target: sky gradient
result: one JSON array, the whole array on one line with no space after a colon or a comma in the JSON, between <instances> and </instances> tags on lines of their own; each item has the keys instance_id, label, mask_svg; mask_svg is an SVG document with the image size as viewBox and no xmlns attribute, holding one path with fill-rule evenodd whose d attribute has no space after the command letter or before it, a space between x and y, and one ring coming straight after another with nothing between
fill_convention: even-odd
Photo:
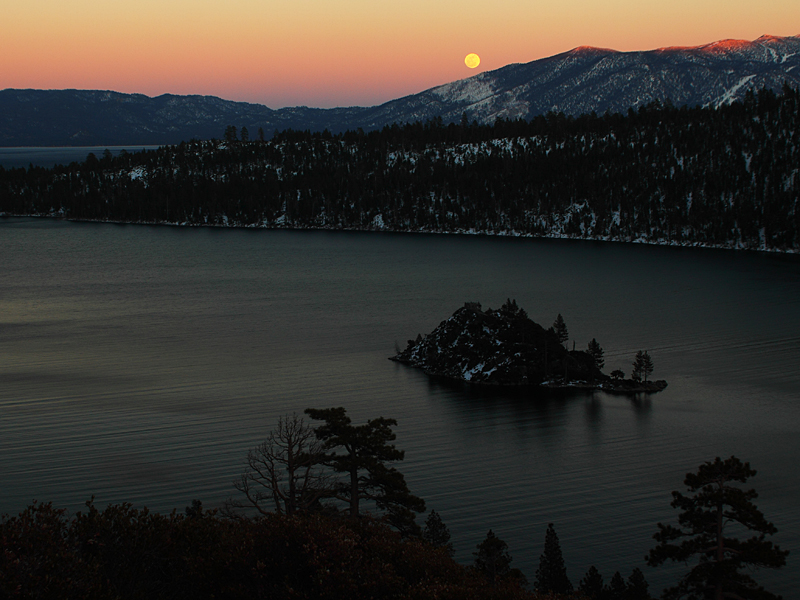
<instances>
[{"instance_id":1,"label":"sky gradient","mask_svg":"<svg viewBox=\"0 0 800 600\"><path fill-rule=\"evenodd\" d=\"M374 105L512 63L524 63L586 45L629 51L671 46L693 46L728 38L752 40L764 34L783 36L800 35L800 1L774 0L762 4L749 0L677 0L655 3L638 0L563 0L557 1L501 0L491 3L474 0L407 0L401 3L369 0L147 0L125 3L113 0L28 0L6 4L0 24L0 88L99 89L156 96L164 93L215 95L226 99L261 103L273 108L302 105L320 107ZM471 71L464 63L464 57L473 51L481 57L481 66Z\"/></svg>"}]
</instances>

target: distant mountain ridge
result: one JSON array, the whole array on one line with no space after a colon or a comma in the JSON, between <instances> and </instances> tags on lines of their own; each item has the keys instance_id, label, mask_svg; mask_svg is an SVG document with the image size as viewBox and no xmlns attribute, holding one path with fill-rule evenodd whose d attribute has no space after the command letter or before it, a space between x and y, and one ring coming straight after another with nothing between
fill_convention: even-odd
<instances>
[{"instance_id":1,"label":"distant mountain ridge","mask_svg":"<svg viewBox=\"0 0 800 600\"><path fill-rule=\"evenodd\" d=\"M185 140L221 138L227 125L246 126L252 138L261 127L268 137L276 130L294 129L337 132L362 127L365 131L393 124L440 118L445 122L459 121L463 114L484 124L500 119L530 118L551 111L569 114L620 112L657 100L671 102L676 105L717 105L739 99L750 89L780 89L784 82L800 88L800 36L783 37L763 36L754 41L726 40L695 47L670 47L647 51L626 52L582 46L561 54L523 64L513 64L375 106L326 109L295 107L274 110L259 104L229 101L211 96L182 96L167 94L156 97L107 91L7 89L0 91L0 146L55 146L169 144Z\"/></svg>"}]
</instances>

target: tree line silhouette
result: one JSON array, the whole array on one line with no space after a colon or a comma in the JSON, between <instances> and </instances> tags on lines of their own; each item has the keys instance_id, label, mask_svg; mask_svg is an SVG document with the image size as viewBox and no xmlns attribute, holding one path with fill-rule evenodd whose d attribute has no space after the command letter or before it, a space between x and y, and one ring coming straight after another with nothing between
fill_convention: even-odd
<instances>
[{"instance_id":1,"label":"tree line silhouette","mask_svg":"<svg viewBox=\"0 0 800 600\"><path fill-rule=\"evenodd\" d=\"M469 568L454 562L450 532L437 512L431 510L423 528L414 525L415 514L425 510L424 501L412 495L399 471L388 465L403 459L404 454L393 445L395 420L379 417L357 426L341 407L305 410L311 419L322 422L314 428L295 414L283 417L265 442L250 451L244 474L234 485L247 499L242 503L228 503L222 512L205 510L197 499L181 514L162 515L124 503L99 510L92 499L71 519L63 509L35 502L15 517L0 518L0 598L178 599L182 598L417 599L498 599L649 600L648 585L640 568L635 567L626 581L618 570L607 585L593 565L575 589L569 578L554 525L549 523L532 590L521 570L512 567L508 545L490 529L473 554L474 562ZM788 553L764 538L777 531L752 502L758 494L738 487L757 472L733 457L706 462L684 479L690 495L674 492L672 506L681 510L678 526L657 524L656 545L645 559L653 567L670 560L686 563L688 571L663 597L777 599L754 581L754 567L781 568Z\"/></svg>"},{"instance_id":2,"label":"tree line silhouette","mask_svg":"<svg viewBox=\"0 0 800 600\"><path fill-rule=\"evenodd\" d=\"M50 215L76 219L179 224L444 232L473 232L641 241L785 250L800 250L800 210L798 206L800 139L800 91L785 85L779 96L769 90L749 91L743 101L717 107L679 107L656 102L624 114L569 116L551 113L526 120L500 120L488 126L466 121L444 125L442 119L339 134L291 130L275 133L270 140L239 138L233 125L226 128L224 140L192 141L141 153L87 157L87 161L54 168L0 169L0 211L14 215Z\"/></svg>"}]
</instances>

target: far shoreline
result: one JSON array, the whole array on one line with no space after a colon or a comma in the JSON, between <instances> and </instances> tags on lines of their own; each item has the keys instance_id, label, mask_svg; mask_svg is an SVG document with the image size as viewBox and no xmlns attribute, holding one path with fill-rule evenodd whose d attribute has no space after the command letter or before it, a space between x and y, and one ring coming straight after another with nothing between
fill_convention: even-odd
<instances>
[{"instance_id":1,"label":"far shoreline","mask_svg":"<svg viewBox=\"0 0 800 600\"><path fill-rule=\"evenodd\" d=\"M662 239L654 240L642 237L627 239L605 236L582 236L558 233L538 235L513 231L495 231L472 229L462 229L449 231L437 230L420 230L367 227L362 228L325 226L273 223L244 224L234 221L226 223L208 223L149 221L126 221L106 219L82 219L72 218L59 214L15 214L0 212L0 219L19 218L49 219L68 222L144 226L157 226L191 228L248 229L294 231L316 231L409 234L476 236L507 238L581 241L632 244L678 248L689 248L753 252L783 255L800 255L800 249L791 248L787 249L758 247L730 244L713 244L702 242L680 242Z\"/></svg>"}]
</instances>

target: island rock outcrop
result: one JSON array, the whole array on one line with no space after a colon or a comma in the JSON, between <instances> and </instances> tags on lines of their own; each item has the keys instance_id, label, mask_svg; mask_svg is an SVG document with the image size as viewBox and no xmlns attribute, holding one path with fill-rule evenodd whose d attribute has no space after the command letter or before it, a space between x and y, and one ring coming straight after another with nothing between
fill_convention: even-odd
<instances>
[{"instance_id":1,"label":"island rock outcrop","mask_svg":"<svg viewBox=\"0 0 800 600\"><path fill-rule=\"evenodd\" d=\"M641 382L611 379L597 368L595 360L588 352L568 349L562 344L553 328L546 329L529 318L524 310L517 306L516 301L509 300L498 310L483 310L479 302L467 302L426 336L418 335L415 340L409 340L406 348L389 359L424 370L429 375L476 385L517 387L532 386L551 388L586 388L626 394L658 391L666 387L666 382Z\"/></svg>"},{"instance_id":2,"label":"island rock outcrop","mask_svg":"<svg viewBox=\"0 0 800 600\"><path fill-rule=\"evenodd\" d=\"M476 384L512 386L538 385L575 380L585 381L607 377L594 367L592 357L586 352L566 350L552 329L546 329L529 319L524 310L517 307L516 302L510 300L497 310L488 309L484 311L479 303L468 302L429 334L409 341L406 349L391 358L396 361L422 369L428 374Z\"/></svg>"}]
</instances>

